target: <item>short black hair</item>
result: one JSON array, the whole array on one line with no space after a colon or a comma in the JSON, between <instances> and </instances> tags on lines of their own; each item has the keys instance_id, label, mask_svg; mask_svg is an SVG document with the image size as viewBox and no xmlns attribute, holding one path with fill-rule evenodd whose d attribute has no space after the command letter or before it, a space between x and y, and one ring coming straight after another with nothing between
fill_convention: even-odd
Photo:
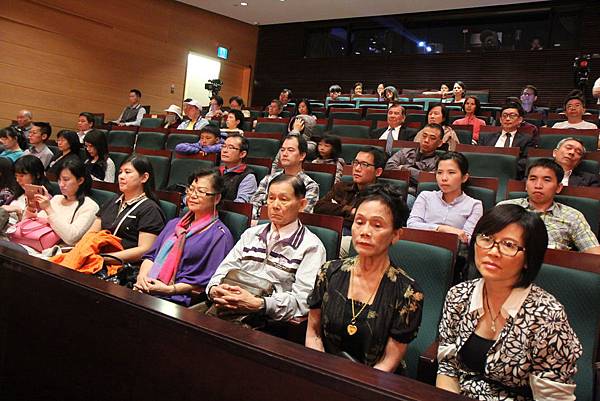
<instances>
[{"instance_id":1,"label":"short black hair","mask_svg":"<svg viewBox=\"0 0 600 401\"><path fill-rule=\"evenodd\" d=\"M45 169L43 164L39 158L33 155L25 155L16 160L14 164L14 172L21 174L29 174L33 177L32 184L45 186L50 191L50 186L49 181L45 174ZM23 188L19 185L16 186L15 198L21 196L24 192Z\"/></svg>"},{"instance_id":2,"label":"short black hair","mask_svg":"<svg viewBox=\"0 0 600 401\"><path fill-rule=\"evenodd\" d=\"M568 102L572 100L577 100L581 102L584 108L586 107L586 103L585 100L580 91L573 91L565 98L564 103L564 108L566 108Z\"/></svg>"},{"instance_id":3,"label":"short black hair","mask_svg":"<svg viewBox=\"0 0 600 401\"><path fill-rule=\"evenodd\" d=\"M208 176L210 177L214 192L220 194L224 191L224 180L218 170L214 168L199 168L194 171L188 178L188 185L191 185L195 180L199 178Z\"/></svg>"},{"instance_id":4,"label":"short black hair","mask_svg":"<svg viewBox=\"0 0 600 401\"><path fill-rule=\"evenodd\" d=\"M326 132L319 142L323 141L324 142L332 146L332 151L331 158L334 159L338 159L340 156L342 150L340 137L333 135L328 132Z\"/></svg>"},{"instance_id":5,"label":"short black hair","mask_svg":"<svg viewBox=\"0 0 600 401\"><path fill-rule=\"evenodd\" d=\"M361 191L354 208L358 209L361 204L368 201L379 201L385 204L389 209L393 217L393 228L398 229L406 226L407 220L409 216L409 210L406 204L405 200L399 187L388 184L381 184L378 183L367 186L365 190Z\"/></svg>"},{"instance_id":6,"label":"short black hair","mask_svg":"<svg viewBox=\"0 0 600 401\"><path fill-rule=\"evenodd\" d=\"M527 169L526 177L528 177L532 169L538 167L546 168L551 170L555 173L558 183L561 183L564 177L564 171L562 167L554 160L549 158L540 158L531 163Z\"/></svg>"},{"instance_id":7,"label":"short black hair","mask_svg":"<svg viewBox=\"0 0 600 401\"><path fill-rule=\"evenodd\" d=\"M522 92L523 91L526 89L528 89L532 91L535 97L539 96L538 95L538 92L537 87L536 87L532 85L527 85L523 88Z\"/></svg>"},{"instance_id":8,"label":"short black hair","mask_svg":"<svg viewBox=\"0 0 600 401\"><path fill-rule=\"evenodd\" d=\"M34 122L33 125L40 128L40 131L42 135L47 135L46 139L44 141L48 140L50 137L52 132L52 128L50 123L46 122Z\"/></svg>"},{"instance_id":9,"label":"short black hair","mask_svg":"<svg viewBox=\"0 0 600 401\"><path fill-rule=\"evenodd\" d=\"M295 134L289 134L283 138L280 143L280 148L282 147L284 142L288 139L296 139L298 142L298 148L300 153L308 154L308 146L307 142L301 135Z\"/></svg>"},{"instance_id":10,"label":"short black hair","mask_svg":"<svg viewBox=\"0 0 600 401\"><path fill-rule=\"evenodd\" d=\"M246 151L246 153L249 149L249 141L245 136L240 133L236 132L232 132L227 135L227 138L239 138L240 140L240 151Z\"/></svg>"},{"instance_id":11,"label":"short black hair","mask_svg":"<svg viewBox=\"0 0 600 401\"><path fill-rule=\"evenodd\" d=\"M519 278L513 288L525 288L531 284L537 275L543 263L544 257L548 243L548 236L546 226L537 213L530 212L518 205L510 204L499 205L485 212L475 227L469 246L469 254L468 258L470 266L475 266L475 244L478 234L493 235L501 231L509 225L515 223L523 228L523 234L525 258L525 263Z\"/></svg>"},{"instance_id":12,"label":"short black hair","mask_svg":"<svg viewBox=\"0 0 600 401\"><path fill-rule=\"evenodd\" d=\"M220 138L220 129L210 124L203 127L199 130L199 134L205 133L209 133L212 134L218 138Z\"/></svg>"},{"instance_id":13,"label":"short black hair","mask_svg":"<svg viewBox=\"0 0 600 401\"><path fill-rule=\"evenodd\" d=\"M298 198L304 198L306 194L306 187L303 181L299 177L294 175L280 174L273 179L269 184L267 189L267 193L272 185L278 183L288 182L291 184L294 191L294 195Z\"/></svg>"},{"instance_id":14,"label":"short black hair","mask_svg":"<svg viewBox=\"0 0 600 401\"><path fill-rule=\"evenodd\" d=\"M469 172L469 165L468 160L465 155L461 153L452 151L448 151L440 155L439 156L436 162L436 171L440 162L446 160L450 160L455 161L458 166L460 171L463 176Z\"/></svg>"},{"instance_id":15,"label":"short black hair","mask_svg":"<svg viewBox=\"0 0 600 401\"><path fill-rule=\"evenodd\" d=\"M439 107L441 108L442 116L443 119L441 125L444 126L449 125L449 109L445 107L445 105L440 102L436 103L431 104L427 113L427 117L429 114L435 107Z\"/></svg>"},{"instance_id":16,"label":"short black hair","mask_svg":"<svg viewBox=\"0 0 600 401\"><path fill-rule=\"evenodd\" d=\"M220 106L222 106L224 103L223 98L221 96L217 95L214 96L210 98L216 100L217 104Z\"/></svg>"},{"instance_id":17,"label":"short black hair","mask_svg":"<svg viewBox=\"0 0 600 401\"><path fill-rule=\"evenodd\" d=\"M337 93L341 93L342 91L342 89L340 85L334 84L329 87L329 93L333 93L331 92Z\"/></svg>"},{"instance_id":18,"label":"short black hair","mask_svg":"<svg viewBox=\"0 0 600 401\"><path fill-rule=\"evenodd\" d=\"M129 91L129 93L135 93L138 98L141 98L142 96L142 94L140 90L134 88Z\"/></svg>"},{"instance_id":19,"label":"short black hair","mask_svg":"<svg viewBox=\"0 0 600 401\"><path fill-rule=\"evenodd\" d=\"M279 93L286 93L288 95L288 99L292 100L291 99L292 95L292 91L289 89L285 88Z\"/></svg>"},{"instance_id":20,"label":"short black hair","mask_svg":"<svg viewBox=\"0 0 600 401\"><path fill-rule=\"evenodd\" d=\"M525 112L520 102L508 102L503 105L501 109L501 113L505 111L506 109L510 109L513 108L518 110L519 117L523 117L525 114Z\"/></svg>"},{"instance_id":21,"label":"short black hair","mask_svg":"<svg viewBox=\"0 0 600 401\"><path fill-rule=\"evenodd\" d=\"M359 149L358 153L368 153L373 156L375 168L384 168L387 161L387 158L384 152L379 148L372 146L364 146Z\"/></svg>"},{"instance_id":22,"label":"short black hair","mask_svg":"<svg viewBox=\"0 0 600 401\"><path fill-rule=\"evenodd\" d=\"M442 139L444 135L444 129L442 125L435 123L428 123L422 128L432 128L440 132L440 139Z\"/></svg>"},{"instance_id":23,"label":"short black hair","mask_svg":"<svg viewBox=\"0 0 600 401\"><path fill-rule=\"evenodd\" d=\"M85 117L89 124L91 124L93 128L95 124L95 118L93 114L89 112L82 112L78 115L81 117L81 116Z\"/></svg>"},{"instance_id":24,"label":"short black hair","mask_svg":"<svg viewBox=\"0 0 600 401\"><path fill-rule=\"evenodd\" d=\"M245 121L245 118L242 111L241 110L233 109L228 112L236 117L234 119L239 121L238 128L241 129Z\"/></svg>"},{"instance_id":25,"label":"short black hair","mask_svg":"<svg viewBox=\"0 0 600 401\"><path fill-rule=\"evenodd\" d=\"M243 98L240 96L236 95L231 97L230 96L229 103L230 104L234 101L240 105L240 107L244 107L245 104Z\"/></svg>"}]
</instances>

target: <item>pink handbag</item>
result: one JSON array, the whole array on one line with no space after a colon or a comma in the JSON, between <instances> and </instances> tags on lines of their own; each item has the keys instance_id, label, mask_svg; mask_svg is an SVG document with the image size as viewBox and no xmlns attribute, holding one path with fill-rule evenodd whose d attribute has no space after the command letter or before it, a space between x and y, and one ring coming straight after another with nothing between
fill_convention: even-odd
<instances>
[{"instance_id":1,"label":"pink handbag","mask_svg":"<svg viewBox=\"0 0 600 401\"><path fill-rule=\"evenodd\" d=\"M32 248L39 252L40 252L55 245L61 241L61 239L53 230L45 218L37 218L33 219L25 219L17 223L15 227L16 231L10 235L11 240L15 242Z\"/></svg>"}]
</instances>

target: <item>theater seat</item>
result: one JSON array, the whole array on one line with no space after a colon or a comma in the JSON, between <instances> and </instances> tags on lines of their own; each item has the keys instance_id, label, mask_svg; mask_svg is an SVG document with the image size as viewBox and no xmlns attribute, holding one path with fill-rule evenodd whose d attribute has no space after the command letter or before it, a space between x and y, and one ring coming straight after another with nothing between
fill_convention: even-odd
<instances>
[{"instance_id":1,"label":"theater seat","mask_svg":"<svg viewBox=\"0 0 600 401\"><path fill-rule=\"evenodd\" d=\"M286 122L276 122L277 120L272 121L274 122L266 122L262 121L258 122L255 128L255 132L262 132L277 133L286 134L288 126Z\"/></svg>"},{"instance_id":2,"label":"theater seat","mask_svg":"<svg viewBox=\"0 0 600 401\"><path fill-rule=\"evenodd\" d=\"M199 136L195 134L188 134L174 133L168 135L165 144L165 148L173 151L179 143L195 143L199 142Z\"/></svg>"},{"instance_id":3,"label":"theater seat","mask_svg":"<svg viewBox=\"0 0 600 401\"><path fill-rule=\"evenodd\" d=\"M108 134L108 147L113 146L128 147L133 149L135 142L136 135L136 131L126 130L111 130Z\"/></svg>"},{"instance_id":4,"label":"theater seat","mask_svg":"<svg viewBox=\"0 0 600 401\"><path fill-rule=\"evenodd\" d=\"M147 149L159 150L164 148L165 141L167 136L163 133L157 132L140 132L137 137L136 144L136 149L140 148Z\"/></svg>"},{"instance_id":5,"label":"theater seat","mask_svg":"<svg viewBox=\"0 0 600 401\"><path fill-rule=\"evenodd\" d=\"M157 128L162 126L164 120L161 118L155 118L150 117L146 118L142 118L140 125L140 127L153 128Z\"/></svg>"},{"instance_id":6,"label":"theater seat","mask_svg":"<svg viewBox=\"0 0 600 401\"><path fill-rule=\"evenodd\" d=\"M332 128L331 133L338 136L342 137L363 138L369 138L370 122L369 126L359 125L335 125L335 122Z\"/></svg>"},{"instance_id":7,"label":"theater seat","mask_svg":"<svg viewBox=\"0 0 600 401\"><path fill-rule=\"evenodd\" d=\"M329 173L318 171L305 171L305 173L318 184L319 188L319 199L322 198L330 191L334 184L335 176Z\"/></svg>"},{"instance_id":8,"label":"theater seat","mask_svg":"<svg viewBox=\"0 0 600 401\"><path fill-rule=\"evenodd\" d=\"M158 190L162 190L166 188L170 170L170 158L165 156L151 155L145 154L144 156L148 158L152 166L154 174L155 188Z\"/></svg>"},{"instance_id":9,"label":"theater seat","mask_svg":"<svg viewBox=\"0 0 600 401\"><path fill-rule=\"evenodd\" d=\"M179 185L187 186L188 177L196 170L200 168L213 168L214 166L213 161L198 159L173 159L171 162L169 177L167 183L167 188L174 190Z\"/></svg>"},{"instance_id":10,"label":"theater seat","mask_svg":"<svg viewBox=\"0 0 600 401\"><path fill-rule=\"evenodd\" d=\"M106 202L113 198L116 194L115 192L108 191L102 189L92 188L90 192L90 198L94 200L101 208Z\"/></svg>"}]
</instances>

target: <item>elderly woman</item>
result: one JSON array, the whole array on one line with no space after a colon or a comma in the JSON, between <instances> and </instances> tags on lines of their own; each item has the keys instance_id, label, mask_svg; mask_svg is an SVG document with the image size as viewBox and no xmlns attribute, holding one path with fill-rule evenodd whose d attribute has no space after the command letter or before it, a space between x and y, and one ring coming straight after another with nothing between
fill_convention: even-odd
<instances>
[{"instance_id":1,"label":"elderly woman","mask_svg":"<svg viewBox=\"0 0 600 401\"><path fill-rule=\"evenodd\" d=\"M359 256L328 262L322 266L316 280L315 287L308 300L310 311L305 343L307 347L352 358L360 363L385 371L392 372L403 366L403 360L409 342L415 338L420 324L423 300L423 295L416 283L400 268L391 264L388 254L388 248L402 236L402 227L406 221L407 208L393 188L379 185L371 185L358 201L352 231L352 241Z\"/></svg>"},{"instance_id":2,"label":"elderly woman","mask_svg":"<svg viewBox=\"0 0 600 401\"><path fill-rule=\"evenodd\" d=\"M305 185L298 177L282 174L273 179L269 185L267 202L269 223L249 228L242 234L241 238L216 271L207 286L207 295L216 307L217 316L234 313L254 317L266 317L276 320L285 320L298 316L305 316L308 311L307 298L313 286L318 269L325 261L325 250L319 238L305 227L298 218L298 214L305 208L307 202ZM228 274L237 269L260 279L265 279L273 285L274 290L271 294L259 297L254 295L240 285L233 285L221 282Z\"/></svg>"},{"instance_id":3,"label":"elderly woman","mask_svg":"<svg viewBox=\"0 0 600 401\"><path fill-rule=\"evenodd\" d=\"M460 143L460 142L454 130L449 125L449 111L445 106L440 103L436 103L431 105L427 115L428 124L434 123L443 126L444 134L442 138L442 144L439 148L452 151L456 150L456 145ZM420 142L423 130L421 130L416 134L414 141L416 142Z\"/></svg>"},{"instance_id":4,"label":"elderly woman","mask_svg":"<svg viewBox=\"0 0 600 401\"><path fill-rule=\"evenodd\" d=\"M575 385L572 378L576 371L576 361L582 354L582 347L568 320L563 307L552 295L532 283L542 266L548 238L544 223L538 216L517 205L500 205L487 212L476 226L471 240L469 258L478 270L481 278L460 283L448 291L439 330L437 387L480 400L574 400Z\"/></svg>"},{"instance_id":5,"label":"elderly woman","mask_svg":"<svg viewBox=\"0 0 600 401\"><path fill-rule=\"evenodd\" d=\"M233 246L233 238L227 227L219 220L216 206L219 202L224 188L223 179L217 170L201 169L192 174L187 181L189 185L186 191L186 201L189 211L182 217L169 221L156 240L152 248L144 257L134 289L169 300L182 305L189 306L191 299L190 295L192 291L206 285L213 274Z\"/></svg>"}]
</instances>

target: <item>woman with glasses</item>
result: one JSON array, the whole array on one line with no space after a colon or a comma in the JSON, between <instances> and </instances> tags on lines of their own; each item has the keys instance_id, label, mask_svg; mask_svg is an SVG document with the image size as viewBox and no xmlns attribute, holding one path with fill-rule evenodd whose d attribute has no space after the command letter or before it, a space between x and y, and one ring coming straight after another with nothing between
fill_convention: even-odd
<instances>
[{"instance_id":1,"label":"woman with glasses","mask_svg":"<svg viewBox=\"0 0 600 401\"><path fill-rule=\"evenodd\" d=\"M217 170L209 169L201 169L192 174L188 179L188 186L186 192L186 201L189 211L182 217L169 221L156 240L153 247L144 257L134 288L136 290L160 297L182 305L189 306L192 291L206 285L222 261L234 245L232 235L228 229L219 219L216 207L220 200L224 188L223 179Z\"/></svg>"},{"instance_id":2,"label":"woman with glasses","mask_svg":"<svg viewBox=\"0 0 600 401\"><path fill-rule=\"evenodd\" d=\"M448 291L439 330L438 367L437 387L480 400L574 400L575 385L572 378L576 371L576 362L582 353L582 347L568 320L563 306L550 294L532 283L541 267L548 241L545 225L538 215L516 205L500 205L487 212L476 225L470 245L469 261L477 268L480 278L458 284Z\"/></svg>"}]
</instances>

